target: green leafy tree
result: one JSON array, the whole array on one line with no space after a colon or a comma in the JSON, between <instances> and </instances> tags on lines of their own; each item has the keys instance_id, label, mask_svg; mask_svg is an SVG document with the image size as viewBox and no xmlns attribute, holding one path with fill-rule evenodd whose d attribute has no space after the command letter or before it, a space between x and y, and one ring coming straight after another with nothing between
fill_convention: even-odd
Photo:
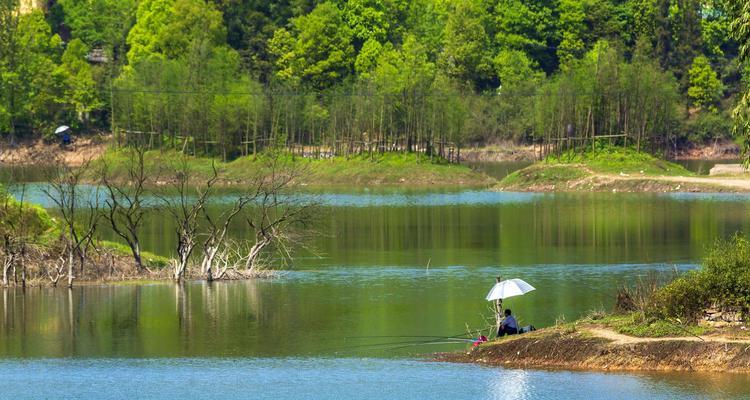
<instances>
[{"instance_id":1,"label":"green leafy tree","mask_svg":"<svg viewBox=\"0 0 750 400\"><path fill-rule=\"evenodd\" d=\"M543 1L499 0L495 6L493 16L495 28L495 43L498 48L520 50L527 54L546 71L552 73L557 67L556 55L553 46L555 42L556 30L556 23L552 8Z\"/></svg>"},{"instance_id":2,"label":"green leafy tree","mask_svg":"<svg viewBox=\"0 0 750 400\"><path fill-rule=\"evenodd\" d=\"M133 23L137 6L136 0L60 0L55 4L62 9L65 26L69 27L73 38L79 39L89 47L102 47L113 50L117 55L124 47L127 34Z\"/></svg>"},{"instance_id":3,"label":"green leafy tree","mask_svg":"<svg viewBox=\"0 0 750 400\"><path fill-rule=\"evenodd\" d=\"M293 18L291 31L283 28L276 31L269 44L270 51L276 58L277 74L281 79L317 89L326 89L340 82L350 74L353 68L354 54L354 48L352 44L353 35L351 30L345 22L341 11L332 3L326 2L318 5L310 14Z\"/></svg>"},{"instance_id":4,"label":"green leafy tree","mask_svg":"<svg viewBox=\"0 0 750 400\"><path fill-rule=\"evenodd\" d=\"M19 134L46 129L58 119L61 110L62 94L59 90L62 80L53 72L63 43L58 36L52 34L42 12L37 10L23 15L18 14L15 2L5 0L0 6L0 61L0 129L9 133L13 139Z\"/></svg>"},{"instance_id":5,"label":"green leafy tree","mask_svg":"<svg viewBox=\"0 0 750 400\"><path fill-rule=\"evenodd\" d=\"M560 61L561 68L568 68L573 61L583 55L585 50L585 45L583 41L583 36L585 15L583 5L581 0L561 0L559 4L559 28L561 40L558 49L557 54Z\"/></svg>"},{"instance_id":6,"label":"green leafy tree","mask_svg":"<svg viewBox=\"0 0 750 400\"><path fill-rule=\"evenodd\" d=\"M65 76L67 81L65 93L65 100L72 106L79 121L84 123L88 121L91 112L102 106L91 66L86 59L89 49L80 39L75 39L68 43L67 47L62 57L62 64L58 67Z\"/></svg>"},{"instance_id":7,"label":"green leafy tree","mask_svg":"<svg viewBox=\"0 0 750 400\"><path fill-rule=\"evenodd\" d=\"M491 38L487 31L486 26L489 21L489 15L482 2L471 0L457 0L450 11L445 30L442 54L440 56L440 66L447 76L454 78L463 84L467 83L476 88L483 89L494 85L494 78L492 58Z\"/></svg>"},{"instance_id":8,"label":"green leafy tree","mask_svg":"<svg viewBox=\"0 0 750 400\"><path fill-rule=\"evenodd\" d=\"M351 29L353 35L359 47L368 40L374 40L382 43L386 39L390 26L386 12L386 3L382 0L349 0L344 3L343 10L343 17Z\"/></svg>"},{"instance_id":9,"label":"green leafy tree","mask_svg":"<svg viewBox=\"0 0 750 400\"><path fill-rule=\"evenodd\" d=\"M733 37L738 43L740 47L740 58L746 66L750 52L750 3L739 0L727 0L727 7L731 18L730 29ZM748 83L750 75L745 66L743 77L743 85L741 98L734 110L735 126L734 133L737 138L743 142L744 160L745 165L750 164L750 86Z\"/></svg>"},{"instance_id":10,"label":"green leafy tree","mask_svg":"<svg viewBox=\"0 0 750 400\"><path fill-rule=\"evenodd\" d=\"M355 70L360 77L366 77L369 73L377 64L378 59L386 46L374 39L370 39L365 42L357 56L355 63ZM389 42L387 46L391 46Z\"/></svg>"},{"instance_id":11,"label":"green leafy tree","mask_svg":"<svg viewBox=\"0 0 750 400\"><path fill-rule=\"evenodd\" d=\"M496 72L503 90L513 90L520 89L522 90L531 89L533 85L541 82L545 75L537 70L534 63L523 51L502 49L494 59L494 64Z\"/></svg>"},{"instance_id":12,"label":"green leafy tree","mask_svg":"<svg viewBox=\"0 0 750 400\"><path fill-rule=\"evenodd\" d=\"M130 47L128 54L128 60L131 65L150 58L159 58L176 59L185 54L196 41L204 42L211 46L218 46L226 44L226 32L221 14L211 3L207 3L203 0L143 0L139 4L136 16L136 23L130 31L127 38L127 42Z\"/></svg>"},{"instance_id":13,"label":"green leafy tree","mask_svg":"<svg viewBox=\"0 0 750 400\"><path fill-rule=\"evenodd\" d=\"M694 105L706 110L716 111L716 107L722 96L723 92L723 86L716 73L711 66L707 57L700 56L695 58L689 71L689 77L690 85L688 90L688 94Z\"/></svg>"}]
</instances>

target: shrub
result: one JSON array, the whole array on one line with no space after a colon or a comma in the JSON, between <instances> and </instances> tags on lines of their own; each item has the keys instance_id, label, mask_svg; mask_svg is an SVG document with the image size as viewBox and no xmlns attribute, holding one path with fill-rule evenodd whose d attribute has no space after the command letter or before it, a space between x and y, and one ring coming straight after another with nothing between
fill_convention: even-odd
<instances>
[{"instance_id":1,"label":"shrub","mask_svg":"<svg viewBox=\"0 0 750 400\"><path fill-rule=\"evenodd\" d=\"M714 139L727 139L731 137L733 126L732 120L730 116L723 113L715 112L701 112L696 119L692 119L685 124L685 133L689 141L693 143L706 143Z\"/></svg>"},{"instance_id":2,"label":"shrub","mask_svg":"<svg viewBox=\"0 0 750 400\"><path fill-rule=\"evenodd\" d=\"M695 321L710 301L702 284L705 280L702 272L692 272L687 275L677 279L656 292L650 306L646 311L649 314L658 318L679 318L688 321Z\"/></svg>"},{"instance_id":3,"label":"shrub","mask_svg":"<svg viewBox=\"0 0 750 400\"><path fill-rule=\"evenodd\" d=\"M733 309L740 310L746 314L750 308L750 240L739 235L735 235L731 240L718 242L711 248L704 260L701 270L692 272L672 282L656 292L651 312L662 317L682 318L688 320L695 320L700 317L701 312L708 306L715 305L723 309Z\"/></svg>"}]
</instances>

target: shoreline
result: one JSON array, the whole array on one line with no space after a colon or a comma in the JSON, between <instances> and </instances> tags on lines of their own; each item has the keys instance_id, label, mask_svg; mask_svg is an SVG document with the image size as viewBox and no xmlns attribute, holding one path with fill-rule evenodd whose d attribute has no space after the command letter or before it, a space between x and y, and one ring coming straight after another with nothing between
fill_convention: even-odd
<instances>
[{"instance_id":1,"label":"shoreline","mask_svg":"<svg viewBox=\"0 0 750 400\"><path fill-rule=\"evenodd\" d=\"M729 336L716 335L646 338L623 335L603 326L592 324L578 326L559 326L541 329L537 331L494 340L483 344L468 352L438 353L434 356L435 361L465 363L501 367L587 371L654 372L724 372L750 373L750 338L737 338Z\"/></svg>"},{"instance_id":2,"label":"shoreline","mask_svg":"<svg viewBox=\"0 0 750 400\"><path fill-rule=\"evenodd\" d=\"M568 192L568 193L585 192L640 193L750 193L750 178L728 177L718 177L714 178L704 177L669 176L621 176L605 174L592 174L584 177L554 182L540 182L524 184L506 184L502 182L492 189L499 191L511 191L541 193Z\"/></svg>"}]
</instances>

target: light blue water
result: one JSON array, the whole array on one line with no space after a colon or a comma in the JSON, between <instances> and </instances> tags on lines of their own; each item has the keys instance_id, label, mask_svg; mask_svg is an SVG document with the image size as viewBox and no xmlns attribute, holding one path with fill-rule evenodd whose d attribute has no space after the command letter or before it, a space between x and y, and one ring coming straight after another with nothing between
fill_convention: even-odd
<instances>
[{"instance_id":1,"label":"light blue water","mask_svg":"<svg viewBox=\"0 0 750 400\"><path fill-rule=\"evenodd\" d=\"M15 399L65 398L118 399L138 398L205 399L510 399L659 399L692 398L721 399L744 398L738 388L750 382L744 377L735 377L736 384L729 387L709 376L694 375L688 380L684 376L659 374L641 375L516 370L408 360L300 358L272 358L268 359L197 359L115 360L111 359L69 360L59 359L24 361L12 360L0 361L0 374L3 378L2 398Z\"/></svg>"}]
</instances>

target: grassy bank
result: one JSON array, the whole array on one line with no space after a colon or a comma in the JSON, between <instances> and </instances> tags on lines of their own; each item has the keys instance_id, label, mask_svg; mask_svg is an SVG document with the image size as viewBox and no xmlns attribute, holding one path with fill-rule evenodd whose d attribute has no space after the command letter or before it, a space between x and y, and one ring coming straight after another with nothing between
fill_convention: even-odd
<instances>
[{"instance_id":1,"label":"grassy bank","mask_svg":"<svg viewBox=\"0 0 750 400\"><path fill-rule=\"evenodd\" d=\"M698 338L690 336L653 338L635 338L617 334L601 325L579 323L553 327L486 343L469 352L442 354L436 356L441 361L472 363L513 368L550 368L572 370L640 371L667 371L750 372L750 340L717 335Z\"/></svg>"},{"instance_id":2,"label":"grassy bank","mask_svg":"<svg viewBox=\"0 0 750 400\"><path fill-rule=\"evenodd\" d=\"M609 191L632 192L657 192L680 191L696 192L711 191L738 191L724 186L718 181L712 181L707 178L700 178L680 165L663 160L643 152L638 152L631 148L605 146L594 151L576 152L571 151L548 157L544 160L507 176L497 187L503 190L526 191Z\"/></svg>"},{"instance_id":3,"label":"grassy bank","mask_svg":"<svg viewBox=\"0 0 750 400\"><path fill-rule=\"evenodd\" d=\"M451 164L442 159L436 157L431 160L423 155L408 153L389 153L370 156L335 157L327 159L309 159L284 153L276 159L276 168L293 168L304 171L297 183L302 186L317 187L341 186L345 187L381 186L430 187L488 187L495 183L494 179L462 165ZM149 151L145 156L145 167L153 182L159 182L167 179L170 169L185 162L197 179L211 177L213 162L225 183L231 185L241 185L259 173L268 169L269 156L265 155L243 157L226 163L208 158L194 157L186 157L176 152ZM95 162L93 172L99 166L107 164L114 176L126 179L129 159L129 150L119 150L111 149Z\"/></svg>"}]
</instances>

